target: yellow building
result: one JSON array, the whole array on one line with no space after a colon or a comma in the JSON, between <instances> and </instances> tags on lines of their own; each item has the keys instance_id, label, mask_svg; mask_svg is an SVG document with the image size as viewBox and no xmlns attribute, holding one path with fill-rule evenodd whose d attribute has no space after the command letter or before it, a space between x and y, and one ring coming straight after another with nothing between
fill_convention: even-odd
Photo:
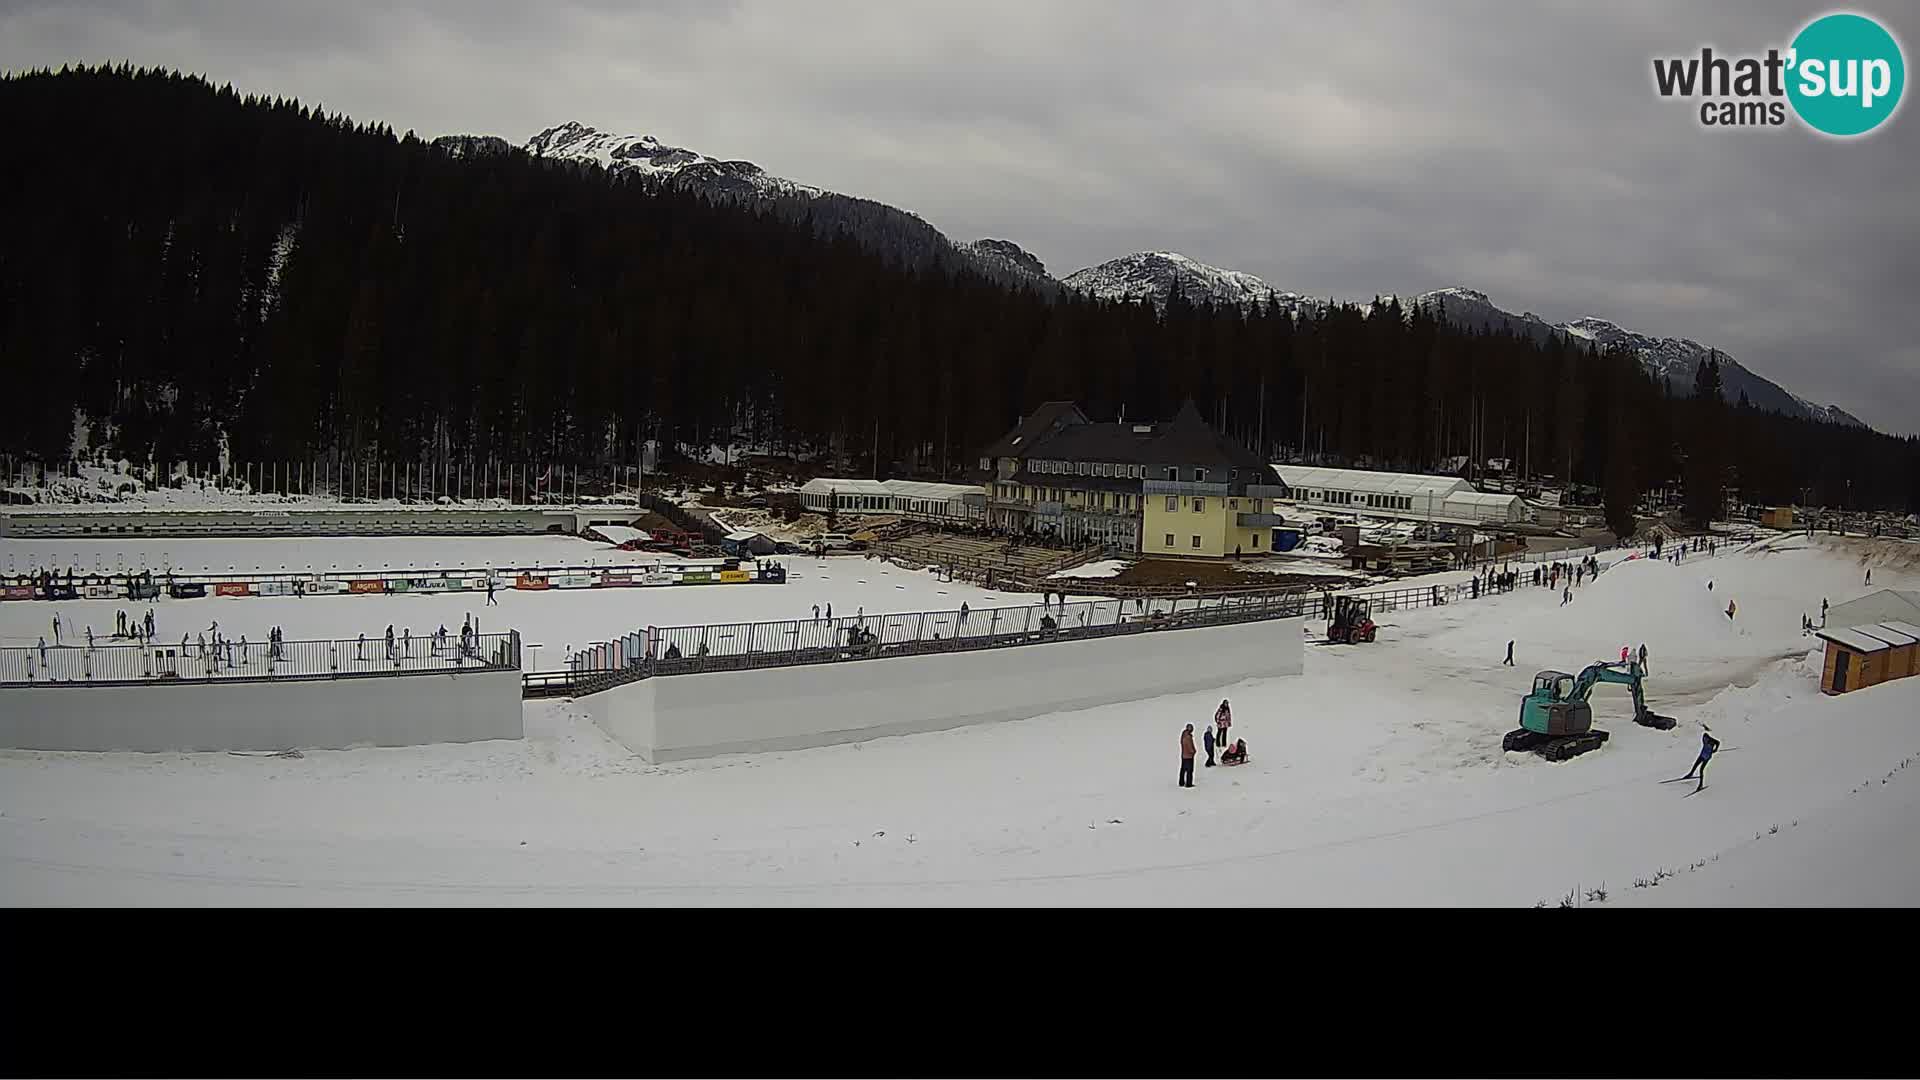
<instances>
[{"instance_id":1,"label":"yellow building","mask_svg":"<svg viewBox=\"0 0 1920 1080\"><path fill-rule=\"evenodd\" d=\"M1277 485L1248 484L1235 489L1235 485L1147 480L1143 497L1145 504L1141 549L1143 554L1216 558L1238 555L1263 555L1271 550L1273 529L1284 524L1280 516L1273 512L1273 501L1285 496L1285 489Z\"/></svg>"}]
</instances>

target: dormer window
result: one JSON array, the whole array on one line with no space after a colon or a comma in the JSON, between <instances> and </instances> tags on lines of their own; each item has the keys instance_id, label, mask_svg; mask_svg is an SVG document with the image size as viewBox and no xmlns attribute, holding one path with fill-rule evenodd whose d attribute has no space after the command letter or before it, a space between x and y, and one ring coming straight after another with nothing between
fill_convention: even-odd
<instances>
[{"instance_id":1,"label":"dormer window","mask_svg":"<svg viewBox=\"0 0 1920 1080\"><path fill-rule=\"evenodd\" d=\"M1195 482L1204 483L1207 479L1208 470L1201 468L1194 469L1194 476Z\"/></svg>"}]
</instances>

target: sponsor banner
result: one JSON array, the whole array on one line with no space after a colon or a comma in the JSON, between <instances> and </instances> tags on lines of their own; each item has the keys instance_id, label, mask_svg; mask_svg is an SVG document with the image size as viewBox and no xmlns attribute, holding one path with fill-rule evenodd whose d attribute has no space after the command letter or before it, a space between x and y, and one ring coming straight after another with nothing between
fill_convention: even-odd
<instances>
[{"instance_id":1,"label":"sponsor banner","mask_svg":"<svg viewBox=\"0 0 1920 1080\"><path fill-rule=\"evenodd\" d=\"M752 580L749 571L739 570L722 570L719 575L719 580L724 583L743 583Z\"/></svg>"},{"instance_id":2,"label":"sponsor banner","mask_svg":"<svg viewBox=\"0 0 1920 1080\"><path fill-rule=\"evenodd\" d=\"M35 598L36 592L33 586L17 586L0 586L0 600L30 600Z\"/></svg>"},{"instance_id":3,"label":"sponsor banner","mask_svg":"<svg viewBox=\"0 0 1920 1080\"><path fill-rule=\"evenodd\" d=\"M255 594L263 596L281 596L292 595L295 591L292 583L283 581L266 581L257 583L253 586Z\"/></svg>"},{"instance_id":4,"label":"sponsor banner","mask_svg":"<svg viewBox=\"0 0 1920 1080\"><path fill-rule=\"evenodd\" d=\"M436 578L418 582L415 587L422 591L436 592L451 591L461 588L461 583L458 579Z\"/></svg>"},{"instance_id":5,"label":"sponsor banner","mask_svg":"<svg viewBox=\"0 0 1920 1080\"><path fill-rule=\"evenodd\" d=\"M593 576L588 574L569 574L556 576L551 580L554 586L560 588L587 588L593 586Z\"/></svg>"},{"instance_id":6,"label":"sponsor banner","mask_svg":"<svg viewBox=\"0 0 1920 1080\"><path fill-rule=\"evenodd\" d=\"M712 575L705 571L685 571L680 576L680 582L685 584L708 583L712 580Z\"/></svg>"},{"instance_id":7,"label":"sponsor banner","mask_svg":"<svg viewBox=\"0 0 1920 1080\"><path fill-rule=\"evenodd\" d=\"M215 596L247 596L251 594L250 583L242 582L223 582L215 584Z\"/></svg>"},{"instance_id":8,"label":"sponsor banner","mask_svg":"<svg viewBox=\"0 0 1920 1080\"><path fill-rule=\"evenodd\" d=\"M120 594L114 586L89 584L83 587L83 594L86 598L95 599L111 599L116 597Z\"/></svg>"},{"instance_id":9,"label":"sponsor banner","mask_svg":"<svg viewBox=\"0 0 1920 1080\"><path fill-rule=\"evenodd\" d=\"M596 584L601 587L612 587L629 586L635 583L632 574L602 574Z\"/></svg>"},{"instance_id":10,"label":"sponsor banner","mask_svg":"<svg viewBox=\"0 0 1920 1080\"><path fill-rule=\"evenodd\" d=\"M384 582L380 580L363 580L353 580L347 583L349 587L348 591L352 593L379 593L384 591Z\"/></svg>"},{"instance_id":11,"label":"sponsor banner","mask_svg":"<svg viewBox=\"0 0 1920 1080\"><path fill-rule=\"evenodd\" d=\"M308 583L305 587L306 593L310 595L329 594L342 594L350 591L350 584L344 581L330 580L321 580Z\"/></svg>"},{"instance_id":12,"label":"sponsor banner","mask_svg":"<svg viewBox=\"0 0 1920 1080\"><path fill-rule=\"evenodd\" d=\"M523 590L544 590L550 587L547 578L522 574L516 580L513 587Z\"/></svg>"},{"instance_id":13,"label":"sponsor banner","mask_svg":"<svg viewBox=\"0 0 1920 1080\"><path fill-rule=\"evenodd\" d=\"M388 579L388 588L390 592L399 593L411 591L412 583L410 579Z\"/></svg>"},{"instance_id":14,"label":"sponsor banner","mask_svg":"<svg viewBox=\"0 0 1920 1080\"><path fill-rule=\"evenodd\" d=\"M679 575L663 571L647 571L642 577L643 584L651 586L673 585L679 582Z\"/></svg>"}]
</instances>

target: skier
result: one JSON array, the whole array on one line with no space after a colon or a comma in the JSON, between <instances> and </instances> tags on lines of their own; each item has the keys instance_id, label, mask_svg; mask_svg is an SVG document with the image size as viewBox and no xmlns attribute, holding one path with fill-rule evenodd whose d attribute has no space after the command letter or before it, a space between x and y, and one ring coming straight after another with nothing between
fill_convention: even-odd
<instances>
[{"instance_id":1,"label":"skier","mask_svg":"<svg viewBox=\"0 0 1920 1080\"><path fill-rule=\"evenodd\" d=\"M1216 742L1212 728L1203 730L1203 747L1206 754L1205 767L1215 767L1214 753Z\"/></svg>"},{"instance_id":2,"label":"skier","mask_svg":"<svg viewBox=\"0 0 1920 1080\"><path fill-rule=\"evenodd\" d=\"M1726 612L1726 614L1730 621L1733 621L1735 617L1736 605L1734 601L1730 600Z\"/></svg>"},{"instance_id":3,"label":"skier","mask_svg":"<svg viewBox=\"0 0 1920 1080\"><path fill-rule=\"evenodd\" d=\"M1227 743L1229 730L1232 720L1231 708L1228 701L1224 698L1215 713L1215 724L1218 729L1217 742L1223 744Z\"/></svg>"},{"instance_id":4,"label":"skier","mask_svg":"<svg viewBox=\"0 0 1920 1080\"><path fill-rule=\"evenodd\" d=\"M1514 666L1514 652L1515 644L1514 640L1510 640L1507 645L1506 656L1504 662L1504 666Z\"/></svg>"},{"instance_id":5,"label":"skier","mask_svg":"<svg viewBox=\"0 0 1920 1080\"><path fill-rule=\"evenodd\" d=\"M56 645L61 644L61 620L57 610L52 617L52 627Z\"/></svg>"},{"instance_id":6,"label":"skier","mask_svg":"<svg viewBox=\"0 0 1920 1080\"><path fill-rule=\"evenodd\" d=\"M1561 606L1565 606L1571 602L1571 587L1567 587L1563 592L1563 598Z\"/></svg>"},{"instance_id":7,"label":"skier","mask_svg":"<svg viewBox=\"0 0 1920 1080\"><path fill-rule=\"evenodd\" d=\"M1869 567L1865 573L1864 586L1871 586L1871 570Z\"/></svg>"},{"instance_id":8,"label":"skier","mask_svg":"<svg viewBox=\"0 0 1920 1080\"><path fill-rule=\"evenodd\" d=\"M1703 724L1702 745L1697 758L1688 772L1681 779L1693 778L1697 769L1699 775L1696 792L1703 789L1705 770L1712 756L1720 748L1720 741L1711 734L1709 729Z\"/></svg>"},{"instance_id":9,"label":"skier","mask_svg":"<svg viewBox=\"0 0 1920 1080\"><path fill-rule=\"evenodd\" d=\"M1181 761L1179 776L1179 787L1194 787L1193 772L1196 752L1192 724L1187 724L1180 739Z\"/></svg>"}]
</instances>

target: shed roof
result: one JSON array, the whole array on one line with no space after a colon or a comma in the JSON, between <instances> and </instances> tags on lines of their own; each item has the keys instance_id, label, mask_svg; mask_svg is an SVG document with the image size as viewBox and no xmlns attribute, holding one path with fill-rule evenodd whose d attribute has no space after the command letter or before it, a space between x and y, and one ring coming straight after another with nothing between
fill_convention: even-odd
<instances>
[{"instance_id":1,"label":"shed roof","mask_svg":"<svg viewBox=\"0 0 1920 1080\"><path fill-rule=\"evenodd\" d=\"M1524 501L1519 495L1499 493L1485 493L1474 491L1456 491L1445 496L1445 503L1475 506L1488 506L1507 507Z\"/></svg>"},{"instance_id":2,"label":"shed roof","mask_svg":"<svg viewBox=\"0 0 1920 1080\"><path fill-rule=\"evenodd\" d=\"M1899 631L1920 640L1920 626L1909 622L1897 620L1892 620L1879 624L1888 628Z\"/></svg>"},{"instance_id":3,"label":"shed roof","mask_svg":"<svg viewBox=\"0 0 1920 1080\"><path fill-rule=\"evenodd\" d=\"M1898 648L1913 644L1920 639L1920 635L1909 634L1895 628L1890 624L1873 624L1850 628L1856 631L1877 639L1887 642L1890 646Z\"/></svg>"},{"instance_id":4,"label":"shed roof","mask_svg":"<svg viewBox=\"0 0 1920 1080\"><path fill-rule=\"evenodd\" d=\"M749 541L758 538L763 538L764 534L748 530L743 530L732 532L727 534L724 539L728 541L737 542Z\"/></svg>"},{"instance_id":5,"label":"shed roof","mask_svg":"<svg viewBox=\"0 0 1920 1080\"><path fill-rule=\"evenodd\" d=\"M1818 630L1815 635L1824 640L1839 644L1854 651L1862 653L1870 653L1887 650L1894 647L1888 643L1860 632L1858 628Z\"/></svg>"},{"instance_id":6,"label":"shed roof","mask_svg":"<svg viewBox=\"0 0 1920 1080\"><path fill-rule=\"evenodd\" d=\"M1827 625L1845 627L1892 621L1920 623L1920 591L1908 590L1882 589L1833 606L1828 613Z\"/></svg>"},{"instance_id":7,"label":"shed roof","mask_svg":"<svg viewBox=\"0 0 1920 1080\"><path fill-rule=\"evenodd\" d=\"M977 486L905 480L879 481L861 478L814 478L800 488L802 494L826 495L832 493L857 495L894 496L924 499L946 500L981 493Z\"/></svg>"}]
</instances>

